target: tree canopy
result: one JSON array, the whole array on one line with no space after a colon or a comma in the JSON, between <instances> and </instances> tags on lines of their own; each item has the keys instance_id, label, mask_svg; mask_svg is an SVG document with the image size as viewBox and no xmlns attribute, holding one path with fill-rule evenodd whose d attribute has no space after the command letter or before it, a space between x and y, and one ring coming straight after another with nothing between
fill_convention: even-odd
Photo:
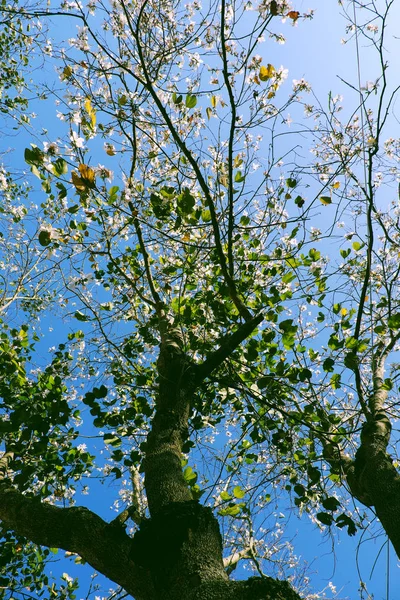
<instances>
[{"instance_id":1,"label":"tree canopy","mask_svg":"<svg viewBox=\"0 0 400 600\"><path fill-rule=\"evenodd\" d=\"M399 139L392 135L398 88L386 56L394 1L338 3L348 23L349 56L360 66L362 46L371 64L373 82L348 81L349 103L333 92L319 100L304 77L287 82L287 70L280 65L279 48L294 27L313 28L313 14L283 0L200 2L160 0L98 2L1 3L0 108L7 141L0 172L0 439L1 598L75 598L79 583L65 573L58 582L51 579L47 565L56 555L90 565L114 587L109 599L130 596L136 600L289 600L337 597L332 589L320 592L308 584L282 531L274 524L282 503L334 538L339 529L354 537L377 524L400 557L400 484L394 434L398 425L398 364L400 309ZM87 596L99 592L91 581Z\"/></svg>"}]
</instances>

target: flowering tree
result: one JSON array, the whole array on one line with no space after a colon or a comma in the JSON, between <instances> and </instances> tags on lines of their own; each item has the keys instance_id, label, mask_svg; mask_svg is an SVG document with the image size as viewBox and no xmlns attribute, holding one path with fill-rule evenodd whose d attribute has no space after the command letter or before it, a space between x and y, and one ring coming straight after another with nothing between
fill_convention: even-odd
<instances>
[{"instance_id":1,"label":"flowering tree","mask_svg":"<svg viewBox=\"0 0 400 600\"><path fill-rule=\"evenodd\" d=\"M354 535L361 518L346 505L350 495L375 510L397 551L396 507L398 474L387 452L391 417L396 419L395 400L388 400L396 379L383 377L384 362L396 347L400 325L395 287L397 278L397 216L384 216L377 206L377 161L396 158L396 141L386 142L386 157L380 157L379 148L394 92L388 93L383 41L390 1L371 20L355 28L372 39L381 61L381 80L360 95L361 122L357 116L341 124L339 99L331 98L328 110L306 104L306 111L319 125L313 129L315 164L290 163L293 147L278 135L289 105L300 106L309 84L297 79L289 96L280 89L287 72L269 62L263 42L284 41L274 27L283 20L286 28L310 19L284 1L209 4L147 1L135 4L119 0L107 5L64 3L58 8L3 6L5 27L15 32L15 44L26 41L31 69L37 67L43 107L56 100L59 121L52 135L50 116L40 134L46 138L25 148L24 160L41 185L40 193L28 189L27 200L5 169L0 178L5 232L1 253L11 266L4 280L0 393L2 399L0 512L4 541L2 586L23 597L23 589L72 598L77 585L66 576L59 589L49 582L42 565L56 547L86 562L136 599L296 599L308 592L295 590L290 549L264 521L277 510L285 492L296 510L306 511L321 528L336 525ZM330 271L325 259L322 232L315 227L320 210L328 211L337 204L330 229L345 215L354 224L340 253L345 262ZM94 499L90 511L83 495L96 485L96 476L119 487L118 514L102 520ZM25 102L10 106L11 116L33 133L33 109ZM42 20L56 33L38 48L27 27L40 29ZM245 564L256 576L234 580L230 576L238 564ZM55 322L58 333L49 359L43 347ZM66 48L58 33L76 26ZM312 185L314 200L306 197L303 184ZM384 504L381 490L388 490L390 502ZM396 171L388 165L386 175L396 178ZM56 65L58 82L48 75ZM377 113L373 114L369 103L377 100Z\"/></svg>"}]
</instances>

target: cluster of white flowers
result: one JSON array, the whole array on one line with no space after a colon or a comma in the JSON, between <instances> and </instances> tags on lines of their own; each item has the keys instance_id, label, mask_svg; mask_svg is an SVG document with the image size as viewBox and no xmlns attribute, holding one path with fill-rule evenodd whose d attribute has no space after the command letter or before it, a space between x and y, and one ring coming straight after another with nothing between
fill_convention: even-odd
<instances>
[{"instance_id":1,"label":"cluster of white flowers","mask_svg":"<svg viewBox=\"0 0 400 600\"><path fill-rule=\"evenodd\" d=\"M294 79L292 83L293 85L293 90L296 92L302 91L309 92L311 91L311 85L303 78L299 79L301 80L296 80Z\"/></svg>"},{"instance_id":2,"label":"cluster of white flowers","mask_svg":"<svg viewBox=\"0 0 400 600\"><path fill-rule=\"evenodd\" d=\"M7 190L8 186L8 184L6 176L6 172L4 168L5 167L0 166L0 191L4 191Z\"/></svg>"}]
</instances>

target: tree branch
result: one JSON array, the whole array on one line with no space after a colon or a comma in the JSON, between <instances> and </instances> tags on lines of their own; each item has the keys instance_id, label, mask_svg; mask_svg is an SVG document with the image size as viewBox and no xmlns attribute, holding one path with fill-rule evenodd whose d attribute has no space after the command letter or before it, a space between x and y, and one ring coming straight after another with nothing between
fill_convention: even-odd
<instances>
[{"instance_id":1,"label":"tree branch","mask_svg":"<svg viewBox=\"0 0 400 600\"><path fill-rule=\"evenodd\" d=\"M196 384L198 384L214 371L217 367L221 365L224 360L230 356L233 352L254 330L263 320L263 313L255 316L250 320L244 323L233 333L221 338L219 344L219 348L209 355L207 359L202 364L193 366L195 376Z\"/></svg>"},{"instance_id":2,"label":"tree branch","mask_svg":"<svg viewBox=\"0 0 400 600\"><path fill-rule=\"evenodd\" d=\"M121 586L138 600L151 600L154 596L150 575L146 569L137 566L131 559L132 540L120 525L107 523L96 514L83 507L61 508L40 502L37 498L25 496L15 489L7 482L0 482L0 518L6 527L39 545L59 548L78 554L95 569Z\"/></svg>"}]
</instances>

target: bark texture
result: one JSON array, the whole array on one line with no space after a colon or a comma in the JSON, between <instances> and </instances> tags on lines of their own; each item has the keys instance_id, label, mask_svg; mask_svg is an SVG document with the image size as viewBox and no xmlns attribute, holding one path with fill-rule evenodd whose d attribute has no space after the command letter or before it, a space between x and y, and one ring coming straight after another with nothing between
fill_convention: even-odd
<instances>
[{"instance_id":1,"label":"bark texture","mask_svg":"<svg viewBox=\"0 0 400 600\"><path fill-rule=\"evenodd\" d=\"M361 442L354 461L344 461L344 471L352 494L361 502L367 506L373 507L395 549L396 553L400 558L400 477L387 450L391 432L391 425L386 413L380 409L370 421L364 424L361 436Z\"/></svg>"}]
</instances>

